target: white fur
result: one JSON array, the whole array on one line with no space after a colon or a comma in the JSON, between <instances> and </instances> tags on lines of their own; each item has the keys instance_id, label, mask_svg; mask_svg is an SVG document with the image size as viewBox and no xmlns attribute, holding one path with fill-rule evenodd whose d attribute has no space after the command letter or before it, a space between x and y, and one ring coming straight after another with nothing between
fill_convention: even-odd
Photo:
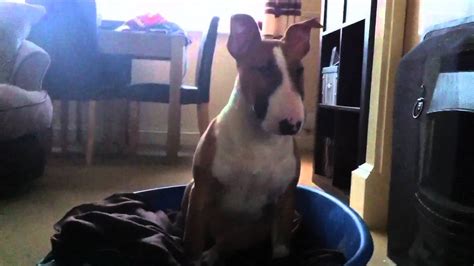
<instances>
[{"instance_id":1,"label":"white fur","mask_svg":"<svg viewBox=\"0 0 474 266\"><path fill-rule=\"evenodd\" d=\"M304 118L304 107L302 97L295 90L290 77L286 60L280 47L275 47L273 50L277 65L282 74L282 83L269 98L269 102L267 114L262 124L263 128L267 131L277 133L279 130L279 122L286 119L295 124L299 121L303 124Z\"/></svg>"},{"instance_id":2,"label":"white fur","mask_svg":"<svg viewBox=\"0 0 474 266\"><path fill-rule=\"evenodd\" d=\"M231 100L218 117L215 125L217 144L212 170L213 174L226 189L225 195L222 202L222 207L230 212L247 213L249 217L258 218L263 206L272 201L286 189L290 182L295 177L297 162L293 150L293 137L273 135L263 131L252 110L241 95L239 85L237 81Z\"/></svg>"}]
</instances>

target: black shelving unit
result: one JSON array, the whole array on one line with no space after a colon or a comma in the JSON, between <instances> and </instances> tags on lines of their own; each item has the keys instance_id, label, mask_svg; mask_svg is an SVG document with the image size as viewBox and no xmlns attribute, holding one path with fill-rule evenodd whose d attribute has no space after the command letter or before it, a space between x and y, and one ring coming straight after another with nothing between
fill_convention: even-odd
<instances>
[{"instance_id":1,"label":"black shelving unit","mask_svg":"<svg viewBox=\"0 0 474 266\"><path fill-rule=\"evenodd\" d=\"M314 179L315 183L322 180L346 194L350 192L351 172L364 162L366 153L368 114L375 24L376 0L323 0L323 15L324 25L321 42L321 70L330 64L332 50L335 46L340 58L338 73L338 84L336 105L323 104L319 102L316 120L316 127L314 157ZM320 81L319 94L321 100L322 84Z\"/></svg>"},{"instance_id":2,"label":"black shelving unit","mask_svg":"<svg viewBox=\"0 0 474 266\"><path fill-rule=\"evenodd\" d=\"M338 105L334 105L322 104L323 103L319 104L319 108L328 109L338 110L341 111L356 112L356 113L360 112L360 107L348 106Z\"/></svg>"}]
</instances>

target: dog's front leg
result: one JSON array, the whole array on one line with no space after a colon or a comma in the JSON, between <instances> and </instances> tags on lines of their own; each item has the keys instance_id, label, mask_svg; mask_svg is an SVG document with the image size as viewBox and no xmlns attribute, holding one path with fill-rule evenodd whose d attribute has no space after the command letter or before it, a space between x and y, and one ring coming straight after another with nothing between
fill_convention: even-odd
<instances>
[{"instance_id":1,"label":"dog's front leg","mask_svg":"<svg viewBox=\"0 0 474 266\"><path fill-rule=\"evenodd\" d=\"M184 235L183 239L184 249L186 254L191 261L198 261L205 246L205 242L207 230L207 218L204 211L206 201L204 201L206 192L201 188L195 186L190 189L188 197L189 198L187 210Z\"/></svg>"},{"instance_id":2,"label":"dog's front leg","mask_svg":"<svg viewBox=\"0 0 474 266\"><path fill-rule=\"evenodd\" d=\"M287 257L290 252L290 243L291 239L293 222L295 210L295 193L296 189L295 184L291 184L286 190L280 197L277 202L275 208L272 227L272 258L276 259L281 258Z\"/></svg>"}]
</instances>

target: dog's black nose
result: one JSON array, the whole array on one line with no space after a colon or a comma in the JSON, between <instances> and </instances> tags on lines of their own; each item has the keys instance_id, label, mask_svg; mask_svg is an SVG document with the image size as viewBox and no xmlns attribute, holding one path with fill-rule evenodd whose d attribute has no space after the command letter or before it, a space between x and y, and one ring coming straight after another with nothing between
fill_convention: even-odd
<instances>
[{"instance_id":1,"label":"dog's black nose","mask_svg":"<svg viewBox=\"0 0 474 266\"><path fill-rule=\"evenodd\" d=\"M298 121L295 123L290 122L288 119L284 119L279 122L279 129L281 134L284 135L292 135L296 134L299 130L302 124L302 122L300 121Z\"/></svg>"}]
</instances>

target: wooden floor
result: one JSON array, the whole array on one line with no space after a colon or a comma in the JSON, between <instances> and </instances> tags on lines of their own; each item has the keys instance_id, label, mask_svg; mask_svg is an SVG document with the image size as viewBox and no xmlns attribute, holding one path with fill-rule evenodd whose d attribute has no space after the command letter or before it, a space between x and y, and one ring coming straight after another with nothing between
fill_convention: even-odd
<instances>
[{"instance_id":1,"label":"wooden floor","mask_svg":"<svg viewBox=\"0 0 474 266\"><path fill-rule=\"evenodd\" d=\"M33 265L50 250L49 238L53 232L52 226L70 208L81 203L99 200L113 193L135 191L155 187L188 183L191 178L191 165L192 161L190 156L184 156L175 164L171 165L158 162L155 157L118 158L114 159L106 156L98 156L95 164L89 167L84 167L84 156L71 156L66 158L54 156L49 162L44 176L38 180L22 194L7 200L0 200L0 265ZM369 265L392 265L386 258L386 234L382 232L372 232L375 244L375 251L374 256ZM313 179L312 154L302 154L301 174L299 184L303 185L314 186ZM327 180L318 179L316 185L327 190Z\"/></svg>"},{"instance_id":2,"label":"wooden floor","mask_svg":"<svg viewBox=\"0 0 474 266\"><path fill-rule=\"evenodd\" d=\"M332 179L317 175L314 175L312 180L315 184L326 192L330 194L348 205L349 205L349 193L342 190L332 185Z\"/></svg>"},{"instance_id":3,"label":"wooden floor","mask_svg":"<svg viewBox=\"0 0 474 266\"><path fill-rule=\"evenodd\" d=\"M184 184L190 181L192 156L183 156L174 164L163 163L155 156L140 156L128 158L98 155L92 166L86 167L82 154L78 153L65 156L58 154L53 154L48 163L45 175L37 180L22 194L7 200L0 200L0 265L33 265L50 250L50 243L49 239L53 232L52 225L62 217L67 210L81 203L97 201L114 193L136 191L154 187ZM310 153L302 156L302 167L300 184L312 185L312 158Z\"/></svg>"},{"instance_id":4,"label":"wooden floor","mask_svg":"<svg viewBox=\"0 0 474 266\"><path fill-rule=\"evenodd\" d=\"M313 155L310 153L305 153L301 155L301 170L300 175L299 184L303 185L314 186L313 179Z\"/></svg>"}]
</instances>

